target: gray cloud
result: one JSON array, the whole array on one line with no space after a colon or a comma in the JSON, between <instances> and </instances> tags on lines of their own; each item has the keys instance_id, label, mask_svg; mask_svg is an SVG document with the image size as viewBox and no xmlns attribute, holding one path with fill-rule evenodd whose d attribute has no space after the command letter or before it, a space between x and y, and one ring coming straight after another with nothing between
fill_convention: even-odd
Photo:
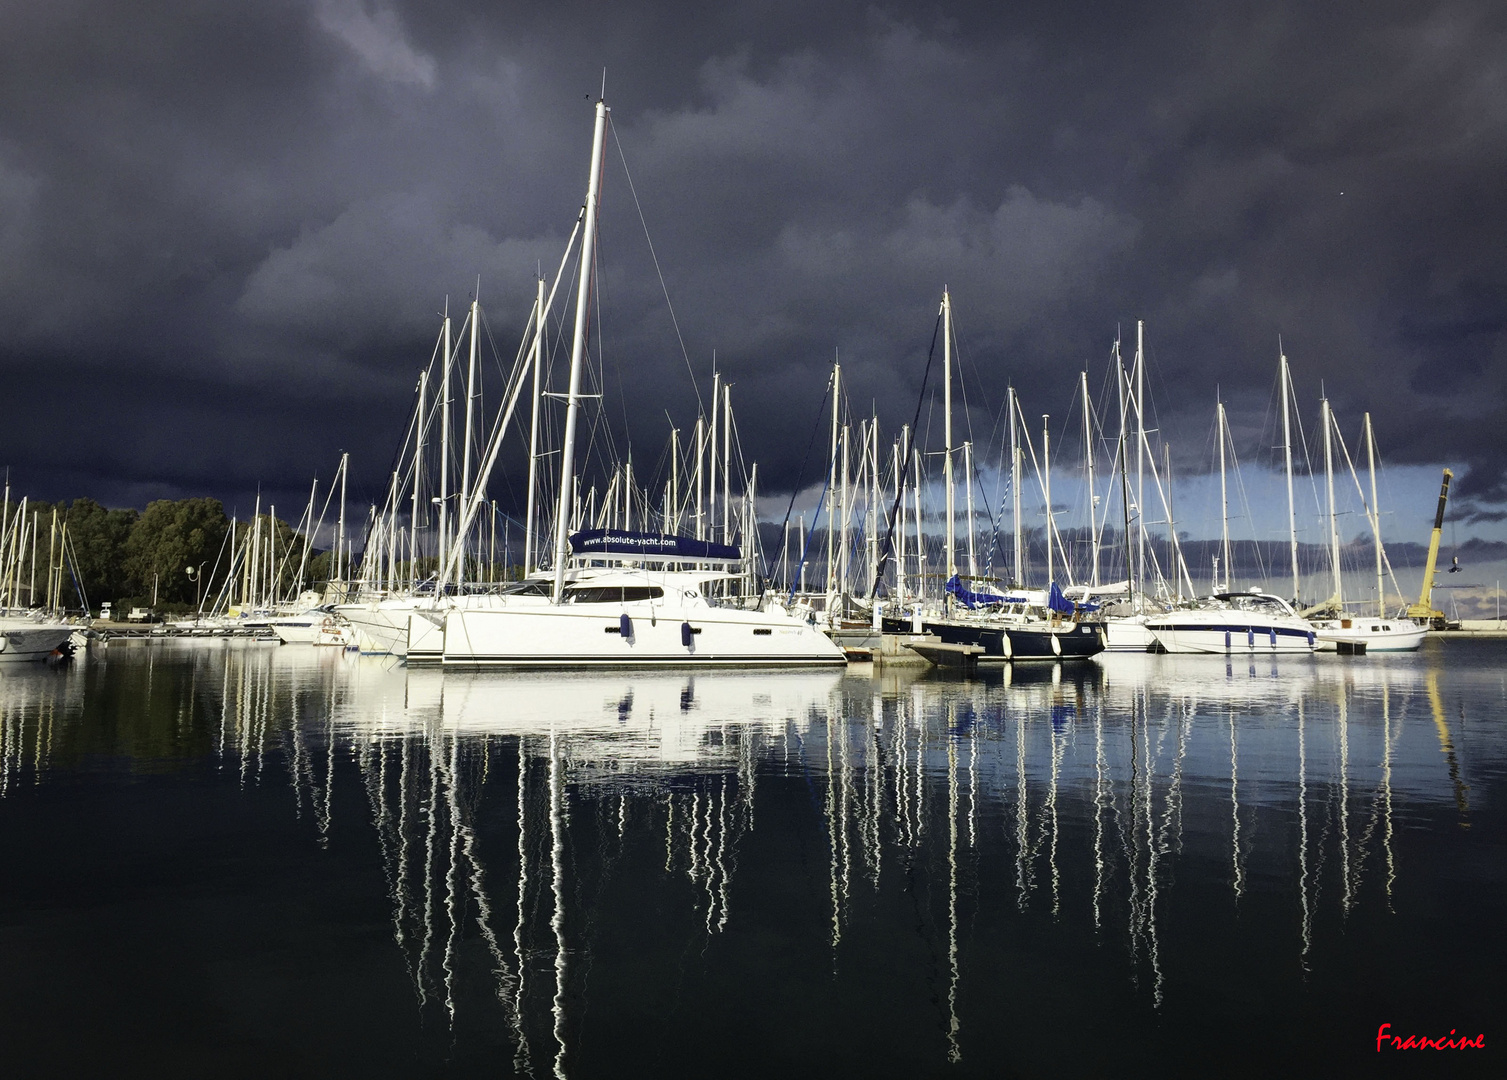
<instances>
[{"instance_id":1,"label":"gray cloud","mask_svg":"<svg viewBox=\"0 0 1507 1080\"><path fill-rule=\"evenodd\" d=\"M530 304L535 267L552 271L584 189L591 100L606 66L616 128L695 369L706 375L713 349L734 384L746 446L763 461L766 491L793 481L833 354L842 355L854 410L877 408L887 428L909 420L942 285L953 291L977 429L1013 381L1035 412L1063 412L1085 362L1097 387L1112 337L1146 319L1160 422L1186 455L1201 449L1217 384L1254 456L1266 439L1279 334L1311 418L1321 383L1346 421L1372 411L1389 461L1455 463L1463 511L1490 524L1507 501L1507 207L1507 12L1487 2L1349 5L997 6L739 5L716 11L601 11L598 6L287 0L249 10L209 5L7 5L10 49L0 86L0 376L30 406L0 434L0 453L39 495L135 498L155 484L244 494L260 480L291 492L342 447L380 479L446 296L463 307L477 279L502 352ZM667 407L685 424L695 397L611 140L603 233L601 346L614 426L657 454ZM131 446L77 421L131 412Z\"/></svg>"}]
</instances>

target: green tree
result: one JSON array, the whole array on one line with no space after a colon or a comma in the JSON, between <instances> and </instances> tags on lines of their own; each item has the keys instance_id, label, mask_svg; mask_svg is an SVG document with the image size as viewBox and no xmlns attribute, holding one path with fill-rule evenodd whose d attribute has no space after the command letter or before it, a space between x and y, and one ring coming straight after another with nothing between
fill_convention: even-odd
<instances>
[{"instance_id":1,"label":"green tree","mask_svg":"<svg viewBox=\"0 0 1507 1080\"><path fill-rule=\"evenodd\" d=\"M152 597L155 582L159 603L192 604L196 593L195 583L186 572L186 567L203 565L208 576L230 525L219 500L208 498L191 498L177 501L159 500L151 502L135 521L124 546L125 576L138 595Z\"/></svg>"},{"instance_id":2,"label":"green tree","mask_svg":"<svg viewBox=\"0 0 1507 1080\"><path fill-rule=\"evenodd\" d=\"M126 595L130 585L126 573L126 545L139 516L135 509L108 509L91 499L74 499L60 518L67 523L72 573L65 575L65 597L71 600L70 606L82 605L82 600L74 587L74 573L90 604L96 607L103 602L119 599Z\"/></svg>"}]
</instances>

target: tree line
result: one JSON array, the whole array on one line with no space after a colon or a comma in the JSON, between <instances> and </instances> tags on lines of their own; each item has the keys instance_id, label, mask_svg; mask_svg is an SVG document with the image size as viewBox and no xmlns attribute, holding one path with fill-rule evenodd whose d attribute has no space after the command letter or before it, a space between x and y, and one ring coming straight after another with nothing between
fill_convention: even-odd
<instances>
[{"instance_id":1,"label":"tree line","mask_svg":"<svg viewBox=\"0 0 1507 1080\"><path fill-rule=\"evenodd\" d=\"M121 612L133 606L152 606L162 611L188 611L201 601L207 611L221 595L234 565L239 587L244 587L245 555L237 562L230 541L232 522L219 499L205 498L151 501L144 510L107 508L87 497L54 504L27 500L21 521L22 503L12 501L3 506L4 579L0 585L5 601L16 607L42 606L47 601L49 564L58 568L58 596L64 609L97 611L106 600ZM254 521L271 556L263 554L261 581L273 581L270 590L283 597L329 577L330 554L310 548L308 539L283 520L262 515ZM253 523L237 521L235 547L239 548Z\"/></svg>"}]
</instances>

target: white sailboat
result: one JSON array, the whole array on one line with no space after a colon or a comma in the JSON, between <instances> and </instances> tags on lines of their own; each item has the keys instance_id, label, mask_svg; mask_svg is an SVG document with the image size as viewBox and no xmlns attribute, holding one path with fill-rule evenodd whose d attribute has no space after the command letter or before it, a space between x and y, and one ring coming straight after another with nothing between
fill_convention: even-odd
<instances>
[{"instance_id":1,"label":"white sailboat","mask_svg":"<svg viewBox=\"0 0 1507 1080\"><path fill-rule=\"evenodd\" d=\"M1334 587L1331 603L1337 614L1334 618L1315 621L1319 650L1326 651L1383 652L1418 651L1425 637L1425 628L1407 618L1390 618L1386 616L1382 570L1384 554L1379 533L1379 517L1376 500L1374 434L1368 413L1364 416L1370 474L1371 497L1365 512L1373 534L1376 565L1377 614L1373 617L1353 617L1344 613L1340 553L1333 476L1332 439L1339 435L1327 398L1320 403L1325 427L1325 458L1330 548Z\"/></svg>"},{"instance_id":2,"label":"white sailboat","mask_svg":"<svg viewBox=\"0 0 1507 1080\"><path fill-rule=\"evenodd\" d=\"M598 101L587 195L582 217L582 243L555 529L552 577L535 576L500 594L470 597L463 604L446 595L446 583L454 579L460 554L451 552L439 578L432 612L417 612L410 625L432 640L433 632L419 627L419 618L441 632L444 665L518 667L820 665L845 663L843 651L814 627L769 600L753 611L718 603L706 586L736 579L729 569L742 558L737 548L673 535L612 530L570 531L574 505L576 439L591 293L600 175L609 108ZM467 504L456 535L465 535L482 504L487 475L496 459L507 417L494 433L475 486L463 494Z\"/></svg>"}]
</instances>

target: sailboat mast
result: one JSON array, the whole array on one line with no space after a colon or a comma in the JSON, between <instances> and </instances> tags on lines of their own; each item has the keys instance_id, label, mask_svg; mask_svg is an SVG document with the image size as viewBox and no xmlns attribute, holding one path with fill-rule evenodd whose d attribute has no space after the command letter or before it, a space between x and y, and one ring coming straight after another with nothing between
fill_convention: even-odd
<instances>
[{"instance_id":1,"label":"sailboat mast","mask_svg":"<svg viewBox=\"0 0 1507 1080\"><path fill-rule=\"evenodd\" d=\"M475 383L478 347L479 299L473 299L470 315L470 336L464 419L464 435L462 476L458 504L464 510L469 496L473 434L473 409L475 394ZM465 558L462 558L457 568L456 580L458 585L464 581ZM462 543L461 539L457 536L457 542Z\"/></svg>"},{"instance_id":2,"label":"sailboat mast","mask_svg":"<svg viewBox=\"0 0 1507 1080\"><path fill-rule=\"evenodd\" d=\"M1295 604L1300 592L1297 538L1296 534L1289 393L1291 382L1287 359L1279 349L1279 376L1283 422L1284 447L1287 499L1288 505L1293 598Z\"/></svg>"},{"instance_id":3,"label":"sailboat mast","mask_svg":"<svg viewBox=\"0 0 1507 1080\"><path fill-rule=\"evenodd\" d=\"M827 591L829 608L836 591L836 533L831 506L836 494L839 445L839 424L841 397L840 363L833 361L833 405L831 421L831 447L828 486L827 570Z\"/></svg>"},{"instance_id":4,"label":"sailboat mast","mask_svg":"<svg viewBox=\"0 0 1507 1080\"><path fill-rule=\"evenodd\" d=\"M1016 413L1018 406L1013 385L1008 388L1007 410L1008 414L1010 461L1010 482L1012 503L1013 557L1013 584L1017 587L1022 587L1023 541L1021 527L1020 484L1020 453L1017 441Z\"/></svg>"},{"instance_id":5,"label":"sailboat mast","mask_svg":"<svg viewBox=\"0 0 1507 1080\"><path fill-rule=\"evenodd\" d=\"M535 313L535 327L532 363L531 418L529 444L529 463L524 546L524 574L529 576L536 568L536 503L541 375L545 323L544 308L544 281L541 275L538 280Z\"/></svg>"},{"instance_id":6,"label":"sailboat mast","mask_svg":"<svg viewBox=\"0 0 1507 1080\"><path fill-rule=\"evenodd\" d=\"M1091 585L1097 587L1100 583L1099 535L1096 508L1092 418L1086 370L1080 373L1080 385L1083 403L1084 440L1087 490L1087 502L1090 530L1091 556Z\"/></svg>"},{"instance_id":7,"label":"sailboat mast","mask_svg":"<svg viewBox=\"0 0 1507 1080\"><path fill-rule=\"evenodd\" d=\"M1226 591L1230 590L1231 574L1231 550L1229 532L1228 501L1226 475L1226 452L1227 420L1224 404L1220 400L1216 405L1219 448L1222 524L1222 553L1225 572L1225 585ZM1216 580L1216 591L1219 583Z\"/></svg>"},{"instance_id":8,"label":"sailboat mast","mask_svg":"<svg viewBox=\"0 0 1507 1080\"><path fill-rule=\"evenodd\" d=\"M679 517L678 509L679 503L679 454L678 429L671 427L671 471L665 527L665 531L673 535L678 533Z\"/></svg>"},{"instance_id":9,"label":"sailboat mast","mask_svg":"<svg viewBox=\"0 0 1507 1080\"><path fill-rule=\"evenodd\" d=\"M695 499L696 539L705 540L703 493L703 464L705 445L703 418L698 415L695 429L694 442L696 449L696 457L694 473Z\"/></svg>"},{"instance_id":10,"label":"sailboat mast","mask_svg":"<svg viewBox=\"0 0 1507 1080\"><path fill-rule=\"evenodd\" d=\"M965 524L969 574L972 579L978 577L974 523L973 480L971 449L971 441L964 441L963 448L965 495Z\"/></svg>"},{"instance_id":11,"label":"sailboat mast","mask_svg":"<svg viewBox=\"0 0 1507 1080\"><path fill-rule=\"evenodd\" d=\"M707 481L707 499L709 520L707 531L709 537L715 538L716 505L717 501L718 422L721 394L720 374L714 368L714 378L712 394L712 411L707 433L709 448L709 461Z\"/></svg>"},{"instance_id":12,"label":"sailboat mast","mask_svg":"<svg viewBox=\"0 0 1507 1080\"><path fill-rule=\"evenodd\" d=\"M578 289L561 466L561 481L555 543L553 601L557 604L563 600L573 490L575 441L580 406L579 399L593 266L600 176L602 163L605 126L608 110L603 99L596 103L594 136L586 202Z\"/></svg>"},{"instance_id":13,"label":"sailboat mast","mask_svg":"<svg viewBox=\"0 0 1507 1080\"><path fill-rule=\"evenodd\" d=\"M447 508L449 489L450 405L450 371L452 340L451 326L447 303L443 326L444 341L441 392L441 431L439 455L440 462L439 493L438 499L439 517L438 569L445 567L448 561Z\"/></svg>"},{"instance_id":14,"label":"sailboat mast","mask_svg":"<svg viewBox=\"0 0 1507 1080\"><path fill-rule=\"evenodd\" d=\"M895 498L899 508L896 555L897 565L896 593L899 600L902 604L906 598L905 578L906 574L906 531L908 514L906 505L904 480L906 471L902 457L903 449L909 437L909 425L902 425L900 438L895 444L893 452L893 461L895 485Z\"/></svg>"},{"instance_id":15,"label":"sailboat mast","mask_svg":"<svg viewBox=\"0 0 1507 1080\"><path fill-rule=\"evenodd\" d=\"M423 454L426 425L429 419L426 415L428 372L426 368L420 376L418 414L415 435L415 449L409 547L410 567L410 589L416 589L418 580L418 536L421 492L423 473Z\"/></svg>"},{"instance_id":16,"label":"sailboat mast","mask_svg":"<svg viewBox=\"0 0 1507 1080\"><path fill-rule=\"evenodd\" d=\"M1138 527L1137 550L1137 579L1140 586L1139 591L1144 593L1145 552L1146 534L1144 515L1144 459L1146 444L1144 412L1144 382L1143 321L1137 320L1137 346L1134 367L1135 388L1133 397L1137 418L1137 459L1136 514Z\"/></svg>"},{"instance_id":17,"label":"sailboat mast","mask_svg":"<svg viewBox=\"0 0 1507 1080\"><path fill-rule=\"evenodd\" d=\"M1383 586L1383 551L1379 528L1379 508L1376 485L1374 431L1369 412L1364 414L1364 424L1366 436L1371 503L1370 514L1374 540L1377 607L1379 618L1386 618L1386 613Z\"/></svg>"},{"instance_id":18,"label":"sailboat mast","mask_svg":"<svg viewBox=\"0 0 1507 1080\"><path fill-rule=\"evenodd\" d=\"M340 510L338 524L337 554L343 549L345 553L345 561L341 563L341 581L344 582L349 573L349 550L346 540L345 516L346 512L348 468L348 453L342 453L340 468L341 482ZM345 595L344 589L341 595Z\"/></svg>"},{"instance_id":19,"label":"sailboat mast","mask_svg":"<svg viewBox=\"0 0 1507 1080\"><path fill-rule=\"evenodd\" d=\"M1051 497L1051 480L1049 430L1049 414L1043 414L1043 490L1045 502L1046 530L1046 577L1049 587L1053 579L1054 569L1053 553L1054 549L1053 538L1054 520Z\"/></svg>"},{"instance_id":20,"label":"sailboat mast","mask_svg":"<svg viewBox=\"0 0 1507 1080\"><path fill-rule=\"evenodd\" d=\"M1321 417L1324 428L1324 446L1330 552L1333 578L1334 600L1336 606L1343 610L1340 556L1340 550L1337 526L1333 474L1332 451L1332 415L1327 397L1321 399Z\"/></svg>"},{"instance_id":21,"label":"sailboat mast","mask_svg":"<svg viewBox=\"0 0 1507 1080\"><path fill-rule=\"evenodd\" d=\"M944 348L944 441L945 555L943 560L945 576L949 578L956 574L955 543L955 498L953 468L952 397L951 383L952 351L950 295L944 287L941 310Z\"/></svg>"},{"instance_id":22,"label":"sailboat mast","mask_svg":"<svg viewBox=\"0 0 1507 1080\"><path fill-rule=\"evenodd\" d=\"M723 544L731 544L731 457L732 425L730 391L730 384L724 382L723 389L723 496L722 516Z\"/></svg>"}]
</instances>

